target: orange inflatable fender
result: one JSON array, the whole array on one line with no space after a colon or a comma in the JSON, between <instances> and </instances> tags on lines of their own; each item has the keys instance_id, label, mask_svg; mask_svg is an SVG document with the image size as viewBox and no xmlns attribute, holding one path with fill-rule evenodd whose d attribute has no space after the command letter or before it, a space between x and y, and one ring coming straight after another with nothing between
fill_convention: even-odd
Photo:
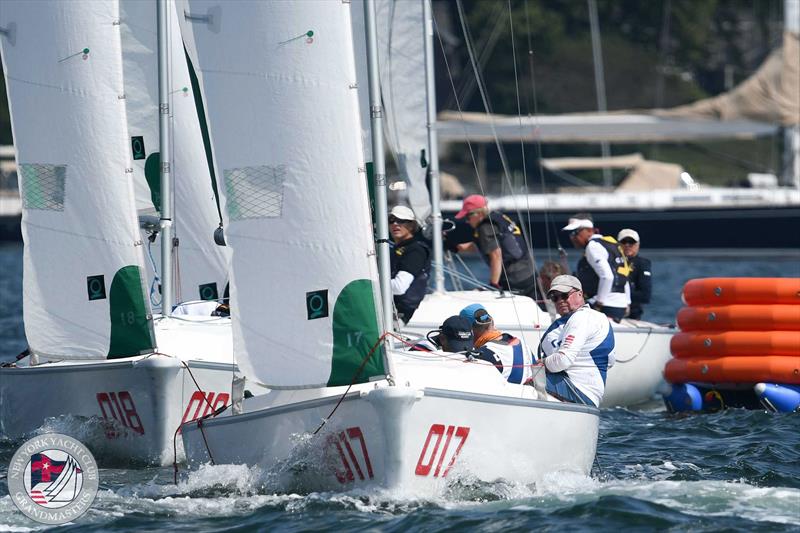
<instances>
[{"instance_id":1,"label":"orange inflatable fender","mask_svg":"<svg viewBox=\"0 0 800 533\"><path fill-rule=\"evenodd\" d=\"M705 278L689 280L684 286L682 297L687 306L710 305L753 304L795 304L800 305L800 278Z\"/></svg>"},{"instance_id":2,"label":"orange inflatable fender","mask_svg":"<svg viewBox=\"0 0 800 533\"><path fill-rule=\"evenodd\" d=\"M685 307L680 309L677 315L677 321L681 331L767 331L771 330L782 331L800 331L800 305L752 305L743 305Z\"/></svg>"},{"instance_id":3,"label":"orange inflatable fender","mask_svg":"<svg viewBox=\"0 0 800 533\"><path fill-rule=\"evenodd\" d=\"M800 384L800 356L753 356L751 357L723 357L703 359L671 359L665 367L664 373L666 380L672 383L701 382L714 383L755 383L762 382L786 384Z\"/></svg>"},{"instance_id":4,"label":"orange inflatable fender","mask_svg":"<svg viewBox=\"0 0 800 533\"><path fill-rule=\"evenodd\" d=\"M800 356L800 331L730 331L726 332L680 332L674 335L669 343L672 355L677 358L687 359L726 356L756 356L767 355Z\"/></svg>"}]
</instances>

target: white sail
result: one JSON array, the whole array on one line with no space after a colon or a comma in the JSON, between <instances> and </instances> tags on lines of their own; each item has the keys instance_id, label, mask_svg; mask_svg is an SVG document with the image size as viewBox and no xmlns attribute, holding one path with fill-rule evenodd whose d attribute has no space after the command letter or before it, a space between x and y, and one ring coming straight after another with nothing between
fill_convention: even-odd
<instances>
[{"instance_id":1,"label":"white sail","mask_svg":"<svg viewBox=\"0 0 800 533\"><path fill-rule=\"evenodd\" d=\"M384 373L380 350L371 351L379 337L376 305L377 273L370 223L361 139L349 4L322 0L298 2L225 2L191 1L178 6L185 11L181 23L188 51L200 75L217 166L225 184L227 240L232 250L231 287L235 355L243 370L273 388L293 388L348 384L358 373L360 382Z\"/></svg>"},{"instance_id":2,"label":"white sail","mask_svg":"<svg viewBox=\"0 0 800 533\"><path fill-rule=\"evenodd\" d=\"M23 207L24 266L23 311L26 334L33 353L65 359L90 359L127 356L151 351L154 345L151 314L145 298L142 249L133 197L129 140L126 124L118 6L117 1L75 1L65 2L3 2L0 11L0 25L6 32L0 37L18 166Z\"/></svg>"},{"instance_id":3,"label":"white sail","mask_svg":"<svg viewBox=\"0 0 800 533\"><path fill-rule=\"evenodd\" d=\"M379 48L378 52L381 81L381 94L385 112L384 130L385 138L401 177L406 184L407 199L419 221L423 221L431 214L430 195L426 184L428 155L427 143L424 47L424 24L421 0L376 0ZM363 0L352 0L351 7L358 82L360 89L360 106L362 117L362 134L365 144L367 161L371 161L369 110L366 49Z\"/></svg>"},{"instance_id":4,"label":"white sail","mask_svg":"<svg viewBox=\"0 0 800 533\"><path fill-rule=\"evenodd\" d=\"M426 182L428 152L427 145L424 40L423 0L378 0L377 11L381 88L381 93L386 112L385 128L386 138L401 175L406 182L409 203L419 221L425 220L431 213L430 197Z\"/></svg>"},{"instance_id":5,"label":"white sail","mask_svg":"<svg viewBox=\"0 0 800 533\"><path fill-rule=\"evenodd\" d=\"M229 249L214 244L213 233L220 221L211 172L214 166L206 154L192 86L181 37L177 14L172 10L170 20L172 83L170 109L173 125L171 168L174 184L173 231L180 244L174 249L174 301L215 299L222 297L227 277ZM138 214L157 215L160 205L158 56L156 3L137 0L120 0L120 20L127 116L130 133ZM151 282L151 298L160 300L152 281L154 276L153 263L161 271L159 248L161 243L160 237L148 246L155 262L146 262L148 277Z\"/></svg>"}]
</instances>

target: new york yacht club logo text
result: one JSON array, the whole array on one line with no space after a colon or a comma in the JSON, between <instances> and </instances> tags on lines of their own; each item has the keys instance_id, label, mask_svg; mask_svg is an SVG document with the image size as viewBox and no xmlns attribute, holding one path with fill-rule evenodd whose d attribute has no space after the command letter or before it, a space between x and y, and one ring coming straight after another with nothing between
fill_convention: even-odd
<instances>
[{"instance_id":1,"label":"new york yacht club logo text","mask_svg":"<svg viewBox=\"0 0 800 533\"><path fill-rule=\"evenodd\" d=\"M8 469L8 490L12 500L21 512L37 522L53 525L74 521L88 510L95 498L99 482L97 463L88 448L75 439L65 435L53 433L37 436L27 441L15 452Z\"/></svg>"}]
</instances>

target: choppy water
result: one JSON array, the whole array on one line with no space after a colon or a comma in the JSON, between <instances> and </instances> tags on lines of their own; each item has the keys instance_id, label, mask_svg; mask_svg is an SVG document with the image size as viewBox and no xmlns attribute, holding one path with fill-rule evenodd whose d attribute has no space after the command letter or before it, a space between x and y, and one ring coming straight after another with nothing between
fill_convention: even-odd
<instances>
[{"instance_id":1,"label":"choppy water","mask_svg":"<svg viewBox=\"0 0 800 533\"><path fill-rule=\"evenodd\" d=\"M432 531L476 529L490 531L523 530L585 530L602 531L670 529L677 531L800 531L800 415L734 410L708 415L674 416L660 410L642 411L617 409L602 411L597 467L591 477L554 476L538 487L503 484L478 485L462 483L451 486L444 496L430 500L411 499L388 493L350 493L274 494L261 471L237 466L215 466L182 475L178 485L172 483L172 468L102 468L101 487L93 508L76 523L60 528L84 531L103 530L247 531L256 530L304 531L345 530ZM654 257L655 295L647 315L652 321L671 322L680 304L679 289L688 278L710 276L800 276L798 257L729 255L709 257L684 257L679 252L667 257ZM0 355L18 353L25 346L21 318L21 247L0 245ZM5 483L0 481L0 530L25 531L42 528L19 513L9 498ZM4 475L17 443L0 440L0 475ZM531 445L548 436L530 432Z\"/></svg>"}]
</instances>

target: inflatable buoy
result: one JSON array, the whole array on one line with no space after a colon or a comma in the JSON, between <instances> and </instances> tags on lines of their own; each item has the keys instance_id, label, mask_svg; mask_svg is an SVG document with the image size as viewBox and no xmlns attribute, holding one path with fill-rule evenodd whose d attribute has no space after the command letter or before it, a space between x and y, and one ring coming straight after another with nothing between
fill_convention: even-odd
<instances>
[{"instance_id":1,"label":"inflatable buoy","mask_svg":"<svg viewBox=\"0 0 800 533\"><path fill-rule=\"evenodd\" d=\"M675 384L670 387L669 393L664 395L664 400L669 411L674 412L699 411L703 409L703 401L701 393L698 388L691 384Z\"/></svg>"},{"instance_id":2,"label":"inflatable buoy","mask_svg":"<svg viewBox=\"0 0 800 533\"><path fill-rule=\"evenodd\" d=\"M793 412L800 409L800 386L783 385L779 385L771 383L759 383L755 385L754 390L761 403L768 409L777 412Z\"/></svg>"},{"instance_id":3,"label":"inflatable buoy","mask_svg":"<svg viewBox=\"0 0 800 533\"><path fill-rule=\"evenodd\" d=\"M754 304L800 304L800 278L705 278L692 280L685 284L682 295L685 303L690 306L707 305Z\"/></svg>"},{"instance_id":4,"label":"inflatable buoy","mask_svg":"<svg viewBox=\"0 0 800 533\"><path fill-rule=\"evenodd\" d=\"M662 394L669 411L701 410L705 411L736 407L786 412L800 409L800 278L708 278L691 280L685 284L681 297L687 306L679 310L676 320L681 332L673 336L669 347L674 358L665 365L664 377L673 386Z\"/></svg>"},{"instance_id":5,"label":"inflatable buoy","mask_svg":"<svg viewBox=\"0 0 800 533\"><path fill-rule=\"evenodd\" d=\"M786 384L800 384L800 356L733 356L702 359L671 359L665 367L665 379L671 383L701 382L708 383L749 383L768 382Z\"/></svg>"},{"instance_id":6,"label":"inflatable buoy","mask_svg":"<svg viewBox=\"0 0 800 533\"><path fill-rule=\"evenodd\" d=\"M742 305L717 306L685 307L680 309L677 316L678 325L682 331L767 331L771 330L790 331L800 331L800 305L777 304L773 305L756 305L752 304Z\"/></svg>"},{"instance_id":7,"label":"inflatable buoy","mask_svg":"<svg viewBox=\"0 0 800 533\"><path fill-rule=\"evenodd\" d=\"M673 336L670 343L671 354L677 358L699 358L725 356L749 356L778 355L783 356L800 355L800 331L728 331L724 332L680 332Z\"/></svg>"}]
</instances>

